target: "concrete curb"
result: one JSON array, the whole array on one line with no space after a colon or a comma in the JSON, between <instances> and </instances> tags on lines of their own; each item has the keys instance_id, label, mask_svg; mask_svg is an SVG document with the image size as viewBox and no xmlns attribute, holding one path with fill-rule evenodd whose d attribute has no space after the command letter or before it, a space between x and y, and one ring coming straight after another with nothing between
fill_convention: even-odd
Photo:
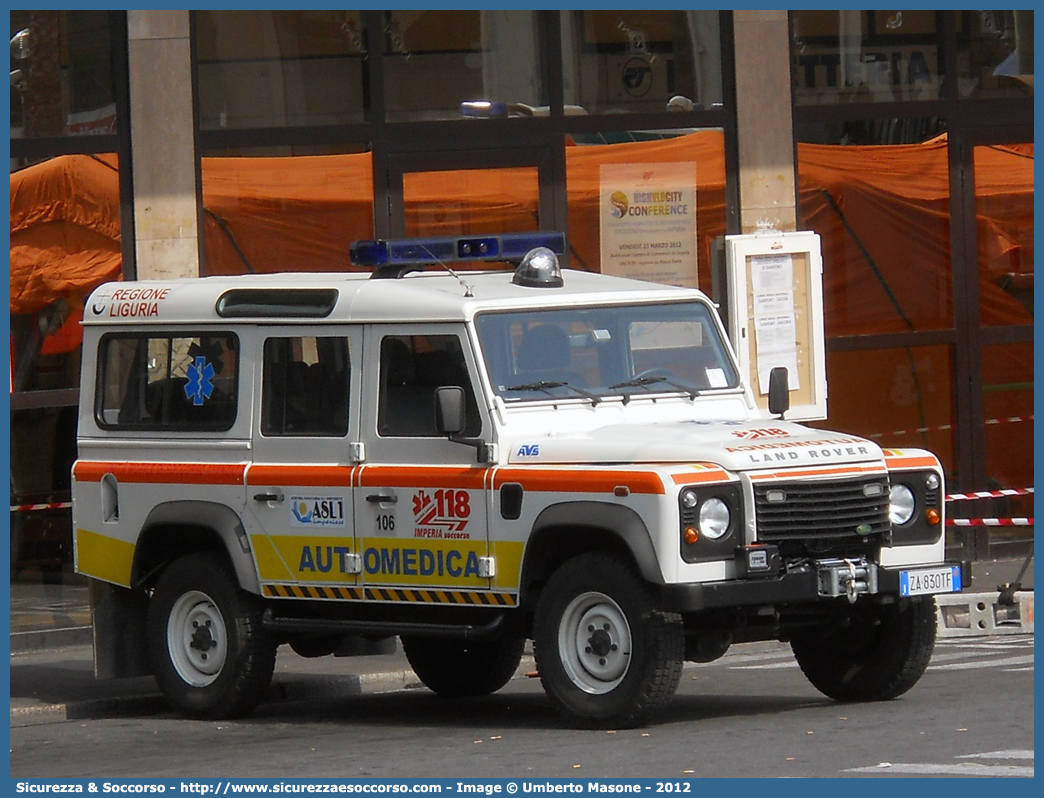
<instances>
[{"instance_id":1,"label":"concrete curb","mask_svg":"<svg viewBox=\"0 0 1044 798\"><path fill-rule=\"evenodd\" d=\"M342 675L307 674L303 675L276 675L263 703L272 704L322 700L416 689L425 687L412 670L390 670L382 672ZM140 695L78 701L65 703L18 706L11 706L11 726L35 725L73 720L94 719L161 714L173 710L162 696L157 693ZM532 656L524 656L514 678L525 678L526 674L536 668Z\"/></svg>"},{"instance_id":2,"label":"concrete curb","mask_svg":"<svg viewBox=\"0 0 1044 798\"><path fill-rule=\"evenodd\" d=\"M47 650L72 646L85 645L93 645L92 626L84 626L20 632L10 632L10 654Z\"/></svg>"}]
</instances>

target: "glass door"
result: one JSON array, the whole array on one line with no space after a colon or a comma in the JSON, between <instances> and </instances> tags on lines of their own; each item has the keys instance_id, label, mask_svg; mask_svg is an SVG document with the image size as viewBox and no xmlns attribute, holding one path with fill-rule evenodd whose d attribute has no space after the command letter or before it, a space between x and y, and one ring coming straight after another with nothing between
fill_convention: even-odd
<instances>
[{"instance_id":1,"label":"glass door","mask_svg":"<svg viewBox=\"0 0 1044 798\"><path fill-rule=\"evenodd\" d=\"M966 371L966 380L958 376L959 391L963 385L968 444L961 456L961 490L992 491L992 497L951 507L955 516L998 519L990 527L970 526L963 540L975 558L1018 557L1031 550L1033 530L1025 519L1033 517L1033 464L1034 416L1033 406L1034 152L1031 129L976 130L965 134L961 155L965 175L960 220L963 236L963 264L954 264L965 298L963 306L965 321L958 333L963 342L960 368Z\"/></svg>"}]
</instances>

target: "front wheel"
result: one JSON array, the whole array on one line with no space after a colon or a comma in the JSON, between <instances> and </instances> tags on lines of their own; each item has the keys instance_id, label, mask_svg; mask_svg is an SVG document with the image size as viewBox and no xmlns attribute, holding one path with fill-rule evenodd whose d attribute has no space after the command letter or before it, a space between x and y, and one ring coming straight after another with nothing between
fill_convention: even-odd
<instances>
[{"instance_id":1,"label":"front wheel","mask_svg":"<svg viewBox=\"0 0 1044 798\"><path fill-rule=\"evenodd\" d=\"M406 657L417 676L432 691L445 697L477 697L491 694L503 687L513 676L521 662L525 639L484 640L472 641L458 639L402 636L401 640Z\"/></svg>"},{"instance_id":2,"label":"front wheel","mask_svg":"<svg viewBox=\"0 0 1044 798\"><path fill-rule=\"evenodd\" d=\"M179 558L160 577L148 609L147 622L148 648L156 680L167 699L185 716L202 719L221 719L245 715L255 707L267 691L274 668L276 643L261 625L262 609L257 598L240 589L234 575L225 563L214 555L201 553Z\"/></svg>"},{"instance_id":3,"label":"front wheel","mask_svg":"<svg viewBox=\"0 0 1044 798\"><path fill-rule=\"evenodd\" d=\"M790 644L799 666L812 685L829 697L843 701L880 701L898 697L914 686L926 670L933 651L936 632L936 612L934 599L930 596L900 599L892 604L882 605L860 601L828 627L812 628L794 636Z\"/></svg>"},{"instance_id":4,"label":"front wheel","mask_svg":"<svg viewBox=\"0 0 1044 798\"><path fill-rule=\"evenodd\" d=\"M542 592L535 619L535 657L544 691L569 718L584 725L625 727L637 725L673 696L680 678L684 654L683 624L679 615L659 611L649 590L625 564L605 554L586 554L566 562L550 578Z\"/></svg>"}]
</instances>

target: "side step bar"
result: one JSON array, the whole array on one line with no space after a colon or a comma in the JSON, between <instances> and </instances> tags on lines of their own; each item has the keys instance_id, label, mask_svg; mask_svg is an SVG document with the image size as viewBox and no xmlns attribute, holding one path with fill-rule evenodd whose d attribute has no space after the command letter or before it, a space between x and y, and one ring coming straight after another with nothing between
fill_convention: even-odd
<instances>
[{"instance_id":1,"label":"side step bar","mask_svg":"<svg viewBox=\"0 0 1044 798\"><path fill-rule=\"evenodd\" d=\"M494 635L504 626L506 617L503 613L484 625L457 625L445 624L304 618L281 616L277 618L269 607L262 616L262 624L265 629L282 632L334 634L338 633L382 636L407 635L472 639L480 639Z\"/></svg>"}]
</instances>

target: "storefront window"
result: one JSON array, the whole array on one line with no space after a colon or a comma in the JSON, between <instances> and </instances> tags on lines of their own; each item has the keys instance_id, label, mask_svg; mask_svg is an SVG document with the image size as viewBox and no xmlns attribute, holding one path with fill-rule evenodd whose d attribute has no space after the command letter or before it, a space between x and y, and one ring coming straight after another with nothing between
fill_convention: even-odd
<instances>
[{"instance_id":1,"label":"storefront window","mask_svg":"<svg viewBox=\"0 0 1044 798\"><path fill-rule=\"evenodd\" d=\"M1014 11L958 11L957 52L957 71L960 96L974 98L1033 96L1033 9Z\"/></svg>"},{"instance_id":2,"label":"storefront window","mask_svg":"<svg viewBox=\"0 0 1044 798\"><path fill-rule=\"evenodd\" d=\"M723 103L719 11L562 11L563 80L566 113L591 114L706 109Z\"/></svg>"},{"instance_id":3,"label":"storefront window","mask_svg":"<svg viewBox=\"0 0 1044 798\"><path fill-rule=\"evenodd\" d=\"M950 480L956 479L956 450L953 348L945 345L848 351L827 351L827 378L830 389L828 404L829 420L814 425L845 431L868 438L885 447L928 449L939 457Z\"/></svg>"},{"instance_id":4,"label":"storefront window","mask_svg":"<svg viewBox=\"0 0 1044 798\"><path fill-rule=\"evenodd\" d=\"M10 280L11 502L11 553L12 581L22 585L50 584L83 587L72 572L70 469L76 457L77 395L82 345L81 323L85 298L101 282L120 279L122 267L118 160L114 154L96 155L67 155L45 160L11 174ZM39 593L12 593L12 627L24 631L26 623L66 623L43 617L39 611L21 613L20 608L40 599ZM48 588L49 608L64 600L60 588Z\"/></svg>"},{"instance_id":5,"label":"storefront window","mask_svg":"<svg viewBox=\"0 0 1044 798\"><path fill-rule=\"evenodd\" d=\"M535 12L516 10L478 11L441 11L417 9L385 12L384 69L386 117L388 121L460 119L464 116L523 116L546 115L547 105L540 79L540 41Z\"/></svg>"},{"instance_id":6,"label":"storefront window","mask_svg":"<svg viewBox=\"0 0 1044 798\"><path fill-rule=\"evenodd\" d=\"M114 87L112 15L104 11L12 11L10 15L11 57L11 139L22 138L110 134L116 133L117 120Z\"/></svg>"},{"instance_id":7,"label":"storefront window","mask_svg":"<svg viewBox=\"0 0 1044 798\"><path fill-rule=\"evenodd\" d=\"M418 172L403 174L403 196L405 211L405 237L509 233L539 230L538 206L539 192L537 167Z\"/></svg>"},{"instance_id":8,"label":"storefront window","mask_svg":"<svg viewBox=\"0 0 1044 798\"><path fill-rule=\"evenodd\" d=\"M824 304L827 335L832 337L953 328L953 274L951 262L948 148L945 134L918 143L888 146L849 146L803 143L797 144L801 225L820 234L824 266ZM932 128L932 120L891 120L893 128ZM878 125L878 121L833 126L833 135L844 129L867 129Z\"/></svg>"},{"instance_id":9,"label":"storefront window","mask_svg":"<svg viewBox=\"0 0 1044 798\"><path fill-rule=\"evenodd\" d=\"M991 490L1032 488L1034 484L1034 355L1032 343L986 346L983 350L983 371L987 485ZM976 508L980 517L1033 517L1033 495L1025 495L988 500ZM1033 541L1032 527L1011 527L993 530L990 538L994 541Z\"/></svg>"},{"instance_id":10,"label":"storefront window","mask_svg":"<svg viewBox=\"0 0 1044 798\"><path fill-rule=\"evenodd\" d=\"M991 326L1033 323L1034 237L1034 168L1033 145L1005 146L976 146L974 157L980 303L982 325Z\"/></svg>"},{"instance_id":11,"label":"storefront window","mask_svg":"<svg viewBox=\"0 0 1044 798\"><path fill-rule=\"evenodd\" d=\"M194 11L198 71L200 122L202 129L277 127L358 123L363 121L365 49L360 11L251 11Z\"/></svg>"},{"instance_id":12,"label":"storefront window","mask_svg":"<svg viewBox=\"0 0 1044 798\"><path fill-rule=\"evenodd\" d=\"M942 55L942 12L928 10L885 11L791 11L793 67L795 102L799 105L941 99L945 73Z\"/></svg>"},{"instance_id":13,"label":"storefront window","mask_svg":"<svg viewBox=\"0 0 1044 798\"><path fill-rule=\"evenodd\" d=\"M201 269L204 274L237 274L300 271L348 271L351 267L349 248L354 240L374 237L372 156L360 145L355 152L344 146L339 153L310 155L314 148L293 147L294 157L267 155L248 157L252 151L238 151L238 155L204 156L201 161L205 255ZM258 152L281 152L277 149Z\"/></svg>"},{"instance_id":14,"label":"storefront window","mask_svg":"<svg viewBox=\"0 0 1044 798\"><path fill-rule=\"evenodd\" d=\"M711 242L726 233L724 134L720 129L705 129L668 137L635 134L630 141L614 144L573 144L566 147L566 178L570 257L571 267L670 284L693 286L711 293ZM600 133L583 140L599 140Z\"/></svg>"}]
</instances>

